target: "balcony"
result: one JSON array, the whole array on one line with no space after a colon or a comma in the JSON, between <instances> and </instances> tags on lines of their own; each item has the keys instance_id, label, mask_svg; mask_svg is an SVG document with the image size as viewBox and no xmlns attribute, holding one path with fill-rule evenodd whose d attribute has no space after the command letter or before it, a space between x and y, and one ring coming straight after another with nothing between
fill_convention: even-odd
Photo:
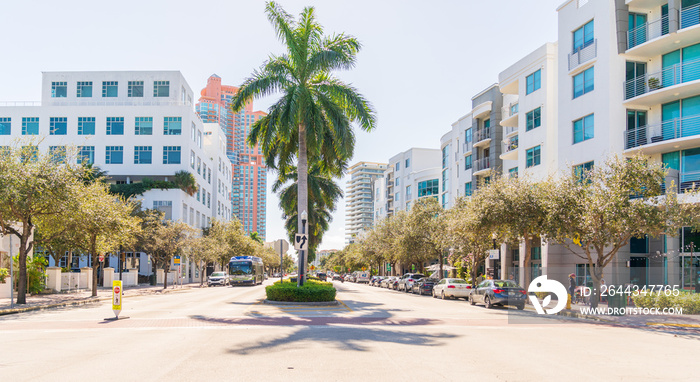
<instances>
[{"instance_id":1,"label":"balcony","mask_svg":"<svg viewBox=\"0 0 700 382\"><path fill-rule=\"evenodd\" d=\"M649 73L624 82L624 91L625 103L643 106L652 106L690 96L696 95L700 90L700 59L674 65L666 68L659 72Z\"/></svg>"},{"instance_id":2,"label":"balcony","mask_svg":"<svg viewBox=\"0 0 700 382\"><path fill-rule=\"evenodd\" d=\"M518 127L516 126L514 127L504 127L503 136L504 138L509 137L518 133Z\"/></svg>"},{"instance_id":3,"label":"balcony","mask_svg":"<svg viewBox=\"0 0 700 382\"><path fill-rule=\"evenodd\" d=\"M516 160L518 157L518 143L519 139L517 134L514 136L503 140L503 144L502 153L499 157L503 160Z\"/></svg>"},{"instance_id":4,"label":"balcony","mask_svg":"<svg viewBox=\"0 0 700 382\"><path fill-rule=\"evenodd\" d=\"M464 142L462 148L463 151L461 152L465 155L468 154L472 152L472 141L468 141L470 142Z\"/></svg>"},{"instance_id":5,"label":"balcony","mask_svg":"<svg viewBox=\"0 0 700 382\"><path fill-rule=\"evenodd\" d=\"M670 151L676 149L695 147L700 143L700 116L692 116L688 117L675 119L630 130L624 132L625 150L637 149L629 152L643 151L645 155Z\"/></svg>"},{"instance_id":6,"label":"balcony","mask_svg":"<svg viewBox=\"0 0 700 382\"><path fill-rule=\"evenodd\" d=\"M490 162L490 158L486 157L487 158L483 158L473 161L472 175L478 175L483 174L491 170Z\"/></svg>"},{"instance_id":7,"label":"balcony","mask_svg":"<svg viewBox=\"0 0 700 382\"><path fill-rule=\"evenodd\" d=\"M627 32L627 48L628 50L669 33L669 17L667 15L661 18L641 25Z\"/></svg>"},{"instance_id":8,"label":"balcony","mask_svg":"<svg viewBox=\"0 0 700 382\"><path fill-rule=\"evenodd\" d=\"M691 27L700 24L700 5L696 5L680 9L679 26L679 30Z\"/></svg>"},{"instance_id":9,"label":"balcony","mask_svg":"<svg viewBox=\"0 0 700 382\"><path fill-rule=\"evenodd\" d=\"M474 147L487 146L489 143L491 139L490 131L490 127L486 127L478 130L474 133L473 145Z\"/></svg>"},{"instance_id":10,"label":"balcony","mask_svg":"<svg viewBox=\"0 0 700 382\"><path fill-rule=\"evenodd\" d=\"M597 39L594 39L593 41L579 48L573 52L568 54L568 64L569 71L571 71L582 64L591 60L597 57Z\"/></svg>"},{"instance_id":11,"label":"balcony","mask_svg":"<svg viewBox=\"0 0 700 382\"><path fill-rule=\"evenodd\" d=\"M516 102L509 105L504 106L502 109L502 119L499 125L506 127L514 127L518 125L518 110L519 104Z\"/></svg>"}]
</instances>

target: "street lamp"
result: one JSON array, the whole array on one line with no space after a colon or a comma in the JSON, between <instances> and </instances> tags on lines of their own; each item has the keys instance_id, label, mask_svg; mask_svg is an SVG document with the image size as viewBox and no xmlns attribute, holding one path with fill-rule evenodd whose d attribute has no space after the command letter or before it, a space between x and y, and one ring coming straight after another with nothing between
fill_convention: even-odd
<instances>
[{"instance_id":1,"label":"street lamp","mask_svg":"<svg viewBox=\"0 0 700 382\"><path fill-rule=\"evenodd\" d=\"M305 250L300 250L299 255L299 263L298 270L299 268L298 279L298 286L303 286L304 282L305 274ZM301 230L302 230L301 234L306 234L306 229L307 219L308 215L305 209L301 214L302 225Z\"/></svg>"}]
</instances>

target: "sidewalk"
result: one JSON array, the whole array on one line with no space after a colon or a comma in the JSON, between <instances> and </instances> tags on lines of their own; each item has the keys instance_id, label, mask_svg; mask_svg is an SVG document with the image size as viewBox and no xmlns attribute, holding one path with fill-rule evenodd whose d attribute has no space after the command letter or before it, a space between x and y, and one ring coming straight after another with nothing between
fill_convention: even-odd
<instances>
[{"instance_id":1,"label":"sidewalk","mask_svg":"<svg viewBox=\"0 0 700 382\"><path fill-rule=\"evenodd\" d=\"M84 290L62 293L31 295L27 295L27 304L17 305L15 296L15 303L13 308L10 307L10 298L0 298L0 316L10 314L66 306L74 306L94 303L111 299L111 288L107 287L98 287L97 293L97 297L92 297L91 290ZM167 293L187 290L193 288L199 288L200 281L192 283L187 283L175 286L169 285L167 289L163 289L163 285L152 286L149 284L141 284L137 286L124 287L123 292L123 297L128 297L162 293Z\"/></svg>"},{"instance_id":2,"label":"sidewalk","mask_svg":"<svg viewBox=\"0 0 700 382\"><path fill-rule=\"evenodd\" d=\"M584 314L580 313L582 309L586 309L591 308L587 305L579 304L572 304L571 309L557 313L562 316L579 318L625 326L648 327L674 327L683 328L700 329L700 315L696 315L642 314L629 314L618 316L603 314L598 315ZM597 307L607 309L608 307L607 303L601 302ZM529 308L534 311L534 308L530 307ZM627 311L631 313L631 309Z\"/></svg>"}]
</instances>

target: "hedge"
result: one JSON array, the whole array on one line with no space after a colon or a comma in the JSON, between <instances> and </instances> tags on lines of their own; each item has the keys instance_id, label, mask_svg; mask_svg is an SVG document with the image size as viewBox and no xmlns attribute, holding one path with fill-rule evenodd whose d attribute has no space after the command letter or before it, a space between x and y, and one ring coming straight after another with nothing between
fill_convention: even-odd
<instances>
[{"instance_id":1,"label":"hedge","mask_svg":"<svg viewBox=\"0 0 700 382\"><path fill-rule=\"evenodd\" d=\"M700 314L700 294L686 291L681 291L678 296L666 295L663 291L660 294L656 293L641 294L631 297L637 307L646 308L657 308L661 309L668 308L682 308L684 314Z\"/></svg>"},{"instance_id":2,"label":"hedge","mask_svg":"<svg viewBox=\"0 0 700 382\"><path fill-rule=\"evenodd\" d=\"M311 280L307 280L302 287L297 287L296 283L290 282L285 282L281 283L278 281L272 285L265 287L266 291L267 299L271 301L304 302L318 302L335 301L336 291L332 283Z\"/></svg>"}]
</instances>

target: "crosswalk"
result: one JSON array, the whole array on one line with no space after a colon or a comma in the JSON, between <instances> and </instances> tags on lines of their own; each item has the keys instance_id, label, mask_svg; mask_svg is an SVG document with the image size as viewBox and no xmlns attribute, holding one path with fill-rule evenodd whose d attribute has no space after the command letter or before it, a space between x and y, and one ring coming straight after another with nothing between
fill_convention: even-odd
<instances>
[{"instance_id":1,"label":"crosswalk","mask_svg":"<svg viewBox=\"0 0 700 382\"><path fill-rule=\"evenodd\" d=\"M260 301L249 308L245 314L256 317L333 317L342 315L346 315L353 311L342 302L338 305L330 306L316 306L294 305L273 305L265 304Z\"/></svg>"}]
</instances>

